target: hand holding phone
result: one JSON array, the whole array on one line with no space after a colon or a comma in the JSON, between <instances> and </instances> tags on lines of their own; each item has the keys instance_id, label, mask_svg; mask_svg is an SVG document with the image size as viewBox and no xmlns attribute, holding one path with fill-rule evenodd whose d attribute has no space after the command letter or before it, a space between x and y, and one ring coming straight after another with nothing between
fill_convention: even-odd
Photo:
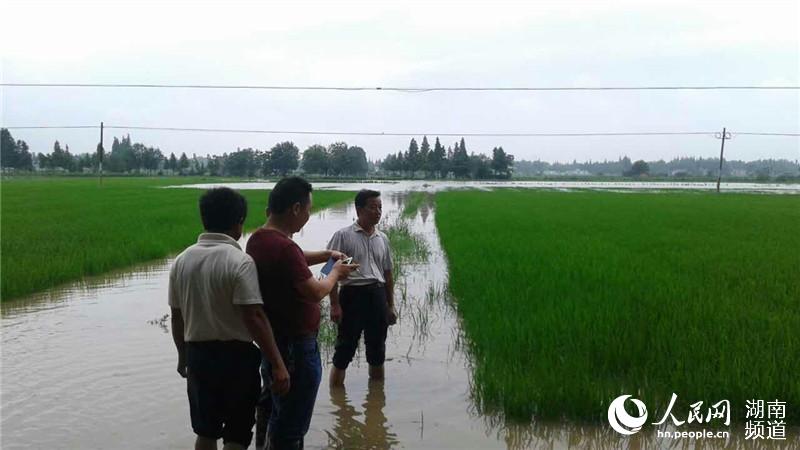
<instances>
[{"instance_id":1,"label":"hand holding phone","mask_svg":"<svg viewBox=\"0 0 800 450\"><path fill-rule=\"evenodd\" d=\"M326 262L324 267L321 269L321 273L325 276L329 275L332 270L334 266L338 260L332 257ZM343 265L351 265L353 261L353 257L348 257L341 260Z\"/></svg>"}]
</instances>

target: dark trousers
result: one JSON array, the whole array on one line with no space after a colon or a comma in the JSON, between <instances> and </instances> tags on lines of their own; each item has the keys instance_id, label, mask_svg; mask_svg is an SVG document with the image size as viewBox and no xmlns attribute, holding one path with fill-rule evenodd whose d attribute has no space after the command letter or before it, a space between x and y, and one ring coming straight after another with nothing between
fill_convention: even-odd
<instances>
[{"instance_id":1,"label":"dark trousers","mask_svg":"<svg viewBox=\"0 0 800 450\"><path fill-rule=\"evenodd\" d=\"M352 360L357 349L360 337L363 331L366 354L368 365L377 366L383 365L385 358L385 343L388 326L388 305L384 285L375 283L367 286L345 286L341 289L339 298L342 311L342 318L337 328L337 337L333 361L334 366L340 369L346 369Z\"/></svg>"},{"instance_id":2,"label":"dark trousers","mask_svg":"<svg viewBox=\"0 0 800 450\"><path fill-rule=\"evenodd\" d=\"M237 341L205 341L203 342L186 342L187 374L187 391L189 399L192 428L197 435L214 439L222 438L224 442L233 442L247 447L251 442L256 402L260 388L258 369L262 354L254 344Z\"/></svg>"},{"instance_id":3,"label":"dark trousers","mask_svg":"<svg viewBox=\"0 0 800 450\"><path fill-rule=\"evenodd\" d=\"M309 428L318 389L321 379L322 370L318 344L316 336L289 338L276 336L276 343L290 376L290 391L281 397L270 392L272 368L268 361L263 360L261 369L264 383L259 406L269 413L269 423L267 432L271 450L294 449L303 448L303 439Z\"/></svg>"}]
</instances>

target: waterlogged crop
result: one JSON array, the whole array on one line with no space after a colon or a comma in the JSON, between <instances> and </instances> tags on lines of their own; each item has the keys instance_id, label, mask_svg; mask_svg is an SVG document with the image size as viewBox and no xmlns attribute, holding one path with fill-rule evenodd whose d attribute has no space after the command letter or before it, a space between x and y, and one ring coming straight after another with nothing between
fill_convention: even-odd
<instances>
[{"instance_id":1,"label":"waterlogged crop","mask_svg":"<svg viewBox=\"0 0 800 450\"><path fill-rule=\"evenodd\" d=\"M800 196L690 193L673 194L522 191L501 190L493 192L447 192L436 195L436 222L449 264L451 290L456 299L473 362L473 393L479 408L517 418L562 418L604 420L610 400L628 393L661 410L674 392L687 401L730 399L733 421L744 422L747 399L779 399L798 406L800 400L800 275ZM787 411L787 422L799 422L800 410Z\"/></svg>"},{"instance_id":2,"label":"waterlogged crop","mask_svg":"<svg viewBox=\"0 0 800 450\"><path fill-rule=\"evenodd\" d=\"M35 292L69 281L169 255L193 243L202 229L198 209L198 200L203 191L195 189L163 189L158 187L174 184L196 182L218 182L218 180L145 178L106 178L101 187L96 179L78 178L46 178L14 179L3 179L1 187L2 213L2 239L0 245L2 268L2 285L0 297L3 301ZM268 191L242 190L250 206L245 229L254 229L265 222L264 212ZM352 198L353 193L330 191L314 192L314 208L318 209Z\"/></svg>"}]
</instances>

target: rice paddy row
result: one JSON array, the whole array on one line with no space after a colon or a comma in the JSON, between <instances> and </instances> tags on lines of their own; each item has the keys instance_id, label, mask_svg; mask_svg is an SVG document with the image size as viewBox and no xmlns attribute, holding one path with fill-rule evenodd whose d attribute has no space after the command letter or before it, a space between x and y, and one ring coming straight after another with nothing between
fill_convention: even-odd
<instances>
[{"instance_id":1,"label":"rice paddy row","mask_svg":"<svg viewBox=\"0 0 800 450\"><path fill-rule=\"evenodd\" d=\"M650 411L663 412L673 392L679 396L673 412L685 420L691 403L702 400L706 406L723 399L730 400L733 422L744 422L746 400L758 399L800 405L800 276L800 196L681 193L662 194L499 190L494 192L460 191L436 194L436 223L449 263L451 292L455 296L473 365L473 396L482 412L496 412L515 419L568 419L604 421L610 400L627 393L644 401ZM800 410L790 406L786 412L787 422L798 423Z\"/></svg>"},{"instance_id":2,"label":"rice paddy row","mask_svg":"<svg viewBox=\"0 0 800 450\"><path fill-rule=\"evenodd\" d=\"M106 178L101 188L96 179L80 178L46 178L16 179L2 179L0 187L2 230L0 249L2 271L0 297L3 301L23 296L68 282L146 261L165 257L193 243L202 229L198 209L198 200L203 191L192 189L157 189L167 185L208 182L213 180L178 178ZM245 228L250 231L265 222L264 212L268 191L242 190L242 194L248 199L249 210ZM353 198L353 192L318 191L314 193L314 210Z\"/></svg>"}]
</instances>

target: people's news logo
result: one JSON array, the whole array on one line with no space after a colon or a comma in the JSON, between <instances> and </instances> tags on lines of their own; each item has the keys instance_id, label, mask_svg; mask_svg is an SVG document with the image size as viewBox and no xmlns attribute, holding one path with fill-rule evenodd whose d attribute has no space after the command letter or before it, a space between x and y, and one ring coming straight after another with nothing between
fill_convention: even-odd
<instances>
[{"instance_id":1,"label":"people's news logo","mask_svg":"<svg viewBox=\"0 0 800 450\"><path fill-rule=\"evenodd\" d=\"M658 437L675 439L686 438L730 438L730 431L719 430L721 426L730 427L731 419L731 406L729 400L720 400L704 408L702 400L689 405L689 409L686 415L672 413L678 397L674 392L660 420L650 423L657 426L670 422L676 429L671 431L657 430ZM746 405L747 411L745 429L745 440L763 439L786 440L785 428L786 402L776 400L772 401L756 400L748 400ZM638 433L648 421L648 411L644 402L629 395L621 395L610 403L607 416L610 426L618 433L628 436ZM677 428L685 425L711 425L712 429L702 429L681 430ZM626 403L630 404L631 408L626 408Z\"/></svg>"},{"instance_id":2,"label":"people's news logo","mask_svg":"<svg viewBox=\"0 0 800 450\"><path fill-rule=\"evenodd\" d=\"M609 407L608 412L608 419L612 428L619 433L625 435L632 435L640 431L647 419L648 413L645 404L641 401L637 399L633 399L631 395L623 395L614 400ZM626 410L624 404L629 398L639 411L637 416L630 415Z\"/></svg>"}]
</instances>

